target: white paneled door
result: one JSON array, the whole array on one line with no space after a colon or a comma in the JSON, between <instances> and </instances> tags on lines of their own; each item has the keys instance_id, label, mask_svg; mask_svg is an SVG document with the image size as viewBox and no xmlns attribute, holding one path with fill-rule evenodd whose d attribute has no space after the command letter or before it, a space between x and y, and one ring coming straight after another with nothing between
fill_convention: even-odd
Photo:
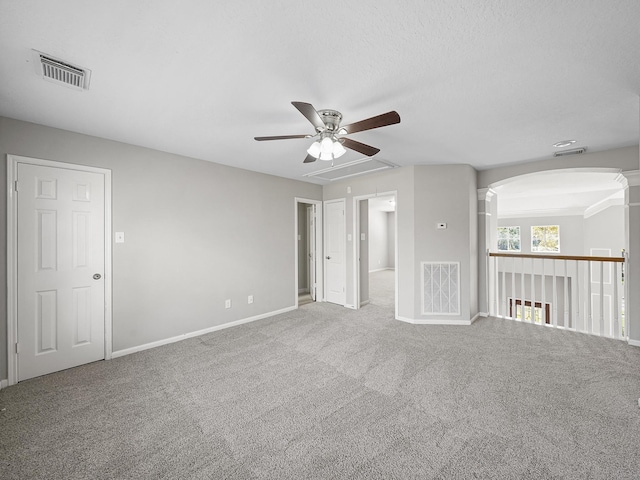
<instances>
[{"instance_id":1,"label":"white paneled door","mask_svg":"<svg viewBox=\"0 0 640 480\"><path fill-rule=\"evenodd\" d=\"M18 377L19 381L95 361L105 358L105 176L98 173L20 163L17 168L17 327Z\"/></svg>"},{"instance_id":2,"label":"white paneled door","mask_svg":"<svg viewBox=\"0 0 640 480\"><path fill-rule=\"evenodd\" d=\"M346 297L345 288L346 284L345 233L345 200L338 200L325 202L325 246L324 256L326 285L325 294L325 298L327 302L345 305L346 301Z\"/></svg>"}]
</instances>

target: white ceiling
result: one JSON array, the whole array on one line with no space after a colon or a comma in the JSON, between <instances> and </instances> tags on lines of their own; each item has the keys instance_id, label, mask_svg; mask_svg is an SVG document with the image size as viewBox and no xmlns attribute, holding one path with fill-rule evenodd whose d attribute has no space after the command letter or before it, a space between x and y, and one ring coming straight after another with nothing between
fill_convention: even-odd
<instances>
[{"instance_id":1,"label":"white ceiling","mask_svg":"<svg viewBox=\"0 0 640 480\"><path fill-rule=\"evenodd\" d=\"M469 163L478 169L550 157L555 142L569 138L592 151L639 144L640 47L640 2L636 0L486 0L482 1L450 0L387 2L351 1L322 3L299 0L246 1L144 0L0 0L0 115L286 177L321 183L301 176L313 169L327 168L327 163L302 164L310 139L256 142L254 136L313 133L312 125L289 103L295 100L341 111L346 124L395 109L402 118L401 124L352 135L353 139L381 148L378 157L399 165ZM92 70L90 91L80 92L44 81L33 72L31 48ZM361 156L351 151L336 163L356 160Z\"/></svg>"},{"instance_id":2,"label":"white ceiling","mask_svg":"<svg viewBox=\"0 0 640 480\"><path fill-rule=\"evenodd\" d=\"M368 199L368 205L370 210L385 212L395 212L395 196L391 195L392 196L385 196L375 197Z\"/></svg>"},{"instance_id":3,"label":"white ceiling","mask_svg":"<svg viewBox=\"0 0 640 480\"><path fill-rule=\"evenodd\" d=\"M617 180L620 175L616 173L577 171L564 171L560 170L532 174L514 178L493 189L497 192L498 216L503 218L569 215L585 215L601 207L623 204L624 196L623 185Z\"/></svg>"}]
</instances>

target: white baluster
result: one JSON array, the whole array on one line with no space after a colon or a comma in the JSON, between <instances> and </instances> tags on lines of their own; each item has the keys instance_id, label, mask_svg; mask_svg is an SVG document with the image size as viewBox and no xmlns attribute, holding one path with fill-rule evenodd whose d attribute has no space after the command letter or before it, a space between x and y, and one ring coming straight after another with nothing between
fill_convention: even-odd
<instances>
[{"instance_id":1,"label":"white baluster","mask_svg":"<svg viewBox=\"0 0 640 480\"><path fill-rule=\"evenodd\" d=\"M570 308L569 297L569 282L567 264L566 258L563 262L563 267L564 278L563 283L564 305L564 327L569 329L570 325L570 313L569 306Z\"/></svg>"},{"instance_id":2,"label":"white baluster","mask_svg":"<svg viewBox=\"0 0 640 480\"><path fill-rule=\"evenodd\" d=\"M516 297L515 290L515 265L516 261L514 256L514 258L512 258L512 275L511 298L511 307L510 314L511 318L516 318L517 316L516 312L517 306L515 302Z\"/></svg>"},{"instance_id":3,"label":"white baluster","mask_svg":"<svg viewBox=\"0 0 640 480\"><path fill-rule=\"evenodd\" d=\"M542 259L541 280L541 323L543 326L546 325L547 320L546 315L546 303L545 305L546 297L545 272L545 267L546 259Z\"/></svg>"},{"instance_id":4,"label":"white baluster","mask_svg":"<svg viewBox=\"0 0 640 480\"><path fill-rule=\"evenodd\" d=\"M556 260L552 260L552 269L553 279L552 286L553 290L552 295L553 308L552 313L552 323L555 329L558 325L558 310L557 306L558 302L557 289L556 266Z\"/></svg>"},{"instance_id":5,"label":"white baluster","mask_svg":"<svg viewBox=\"0 0 640 480\"><path fill-rule=\"evenodd\" d=\"M600 284L599 288L600 302L600 334L602 336L607 336L605 331L604 312L604 291L603 286L604 284L603 280L604 268L604 263L602 260L600 263Z\"/></svg>"},{"instance_id":6,"label":"white baluster","mask_svg":"<svg viewBox=\"0 0 640 480\"><path fill-rule=\"evenodd\" d=\"M576 274L575 276L576 280L576 284L575 286L577 299L575 307L576 309L576 318L574 324L576 331L579 331L579 326L582 324L580 316L580 304L581 300L580 281L579 265L579 261L576 260Z\"/></svg>"},{"instance_id":7,"label":"white baluster","mask_svg":"<svg viewBox=\"0 0 640 480\"><path fill-rule=\"evenodd\" d=\"M591 281L591 261L587 261L587 294L587 322L588 320L587 331L589 333L593 333L592 305L591 298L592 294Z\"/></svg>"},{"instance_id":8,"label":"white baluster","mask_svg":"<svg viewBox=\"0 0 640 480\"><path fill-rule=\"evenodd\" d=\"M535 302L535 262L534 264L535 259L531 257L531 303L530 301L531 307L531 322L535 323L535 312L534 308Z\"/></svg>"},{"instance_id":9,"label":"white baluster","mask_svg":"<svg viewBox=\"0 0 640 480\"><path fill-rule=\"evenodd\" d=\"M613 280L612 278L613 286L613 306L614 310L613 315L614 315L613 322L613 336L618 339L621 338L620 326L619 321L619 309L618 286L618 276L617 267L618 263L614 261L613 266Z\"/></svg>"}]
</instances>

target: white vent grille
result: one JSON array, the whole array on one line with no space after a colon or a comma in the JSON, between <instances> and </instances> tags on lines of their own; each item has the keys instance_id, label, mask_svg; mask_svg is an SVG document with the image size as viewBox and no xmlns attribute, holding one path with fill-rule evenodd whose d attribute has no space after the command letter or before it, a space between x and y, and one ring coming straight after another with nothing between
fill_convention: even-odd
<instances>
[{"instance_id":1,"label":"white vent grille","mask_svg":"<svg viewBox=\"0 0 640 480\"><path fill-rule=\"evenodd\" d=\"M575 155L582 154L586 152L586 147L582 147L573 149L570 150L566 150L554 152L554 157L558 157L571 155Z\"/></svg>"},{"instance_id":2,"label":"white vent grille","mask_svg":"<svg viewBox=\"0 0 640 480\"><path fill-rule=\"evenodd\" d=\"M35 63L36 72L45 79L49 81L67 86L79 90L88 89L90 76L90 71L55 58L37 51L33 51Z\"/></svg>"},{"instance_id":3,"label":"white vent grille","mask_svg":"<svg viewBox=\"0 0 640 480\"><path fill-rule=\"evenodd\" d=\"M421 262L423 302L422 305L422 314L425 315L435 314L440 315L460 315L460 262Z\"/></svg>"}]
</instances>

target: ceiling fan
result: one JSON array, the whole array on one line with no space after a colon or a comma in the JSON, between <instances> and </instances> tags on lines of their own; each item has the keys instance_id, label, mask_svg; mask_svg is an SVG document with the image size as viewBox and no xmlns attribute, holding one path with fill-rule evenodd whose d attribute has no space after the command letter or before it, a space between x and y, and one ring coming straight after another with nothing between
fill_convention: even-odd
<instances>
[{"instance_id":1,"label":"ceiling fan","mask_svg":"<svg viewBox=\"0 0 640 480\"><path fill-rule=\"evenodd\" d=\"M400 123L400 116L396 111L392 111L341 127L342 114L335 110L317 110L309 103L293 101L292 105L298 109L310 122L315 128L316 134L257 137L253 138L258 141L291 139L310 138L319 137L307 151L307 156L303 163L309 163L314 162L318 159L323 160L333 160L346 153L345 147L370 157L378 153L380 149L362 143L351 139L340 136Z\"/></svg>"}]
</instances>

